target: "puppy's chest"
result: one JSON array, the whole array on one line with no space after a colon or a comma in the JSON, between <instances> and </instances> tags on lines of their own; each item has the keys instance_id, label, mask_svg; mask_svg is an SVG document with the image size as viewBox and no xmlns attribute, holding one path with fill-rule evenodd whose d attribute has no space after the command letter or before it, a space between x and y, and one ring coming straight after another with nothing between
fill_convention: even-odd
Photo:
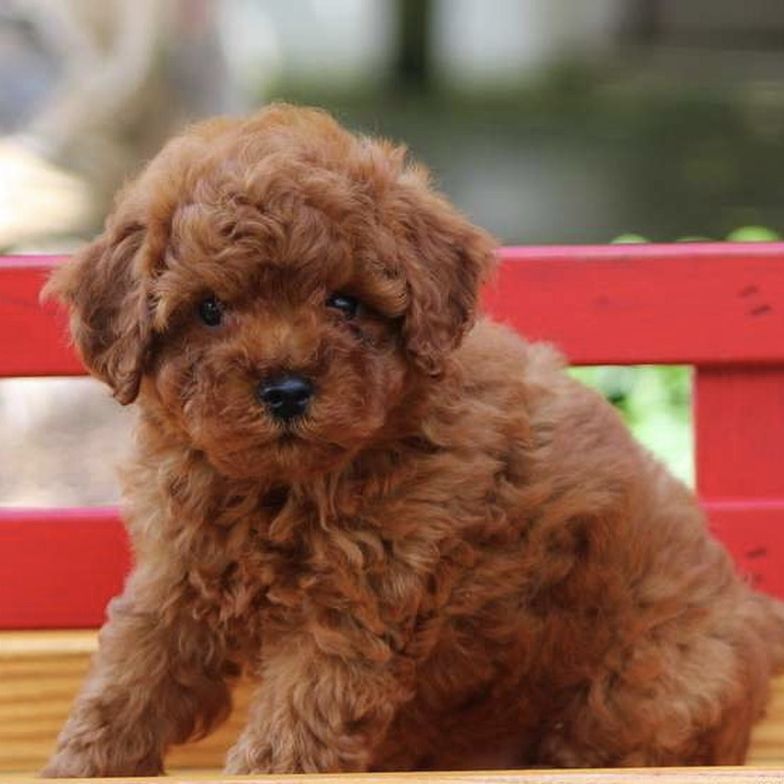
<instances>
[{"instance_id":1,"label":"puppy's chest","mask_svg":"<svg viewBox=\"0 0 784 784\"><path fill-rule=\"evenodd\" d=\"M319 519L307 507L287 510L283 520L268 514L249 517L228 529L216 526L207 532L201 553L192 559L187 579L195 594L198 614L211 617L233 637L266 636L274 631L310 623L328 616L362 617L362 625L384 626L401 613L401 585L405 585L407 574L380 530L357 519L348 520L336 515L329 519Z\"/></svg>"}]
</instances>

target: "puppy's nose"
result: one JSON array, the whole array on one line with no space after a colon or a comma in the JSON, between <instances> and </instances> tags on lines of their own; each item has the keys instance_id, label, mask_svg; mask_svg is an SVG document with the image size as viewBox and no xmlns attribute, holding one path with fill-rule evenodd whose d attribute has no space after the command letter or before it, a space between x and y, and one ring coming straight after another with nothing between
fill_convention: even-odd
<instances>
[{"instance_id":1,"label":"puppy's nose","mask_svg":"<svg viewBox=\"0 0 784 784\"><path fill-rule=\"evenodd\" d=\"M304 414L314 391L312 383L306 378L295 375L287 375L261 381L257 389L257 396L274 418L285 421Z\"/></svg>"}]
</instances>

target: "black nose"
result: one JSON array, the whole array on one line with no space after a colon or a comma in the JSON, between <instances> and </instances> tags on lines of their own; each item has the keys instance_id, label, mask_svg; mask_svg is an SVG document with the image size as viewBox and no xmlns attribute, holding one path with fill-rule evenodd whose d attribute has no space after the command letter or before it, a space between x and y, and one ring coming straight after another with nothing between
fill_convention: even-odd
<instances>
[{"instance_id":1,"label":"black nose","mask_svg":"<svg viewBox=\"0 0 784 784\"><path fill-rule=\"evenodd\" d=\"M274 418L282 420L288 420L303 414L306 410L313 393L313 385L308 379L293 374L264 380L259 384L257 391L257 397L263 403Z\"/></svg>"}]
</instances>

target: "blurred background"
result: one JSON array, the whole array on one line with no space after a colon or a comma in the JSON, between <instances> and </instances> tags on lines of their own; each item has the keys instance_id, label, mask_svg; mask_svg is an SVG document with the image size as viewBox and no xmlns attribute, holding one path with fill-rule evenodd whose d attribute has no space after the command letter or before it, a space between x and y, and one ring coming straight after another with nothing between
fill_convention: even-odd
<instances>
[{"instance_id":1,"label":"blurred background","mask_svg":"<svg viewBox=\"0 0 784 784\"><path fill-rule=\"evenodd\" d=\"M323 106L352 128L401 140L432 169L440 186L462 210L506 244L601 243L610 241L755 240L775 239L784 226L784 2L777 0L284 0L0 0L0 252L69 252L98 231L116 188L186 122L216 113L246 113L278 98ZM92 380L0 381L0 504L107 503L117 498L113 466L129 442L130 417ZM577 375L600 388L623 412L637 434L687 481L692 481L688 368L580 368Z\"/></svg>"}]
</instances>

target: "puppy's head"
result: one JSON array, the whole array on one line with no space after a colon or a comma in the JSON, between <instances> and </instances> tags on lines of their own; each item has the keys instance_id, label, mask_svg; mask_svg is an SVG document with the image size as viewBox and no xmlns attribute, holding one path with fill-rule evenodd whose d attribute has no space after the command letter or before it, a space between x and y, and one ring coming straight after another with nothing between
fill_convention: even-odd
<instances>
[{"instance_id":1,"label":"puppy's head","mask_svg":"<svg viewBox=\"0 0 784 784\"><path fill-rule=\"evenodd\" d=\"M406 162L403 148L352 135L321 111L278 105L246 121L220 119L201 124L171 142L120 195L103 234L52 277L47 289L70 306L73 339L90 371L111 386L118 401L155 408L175 435L205 454L219 471L229 476L298 480L339 465L372 441L416 387L435 383L473 319L479 286L492 263L492 241L429 188L426 170Z\"/></svg>"}]
</instances>

